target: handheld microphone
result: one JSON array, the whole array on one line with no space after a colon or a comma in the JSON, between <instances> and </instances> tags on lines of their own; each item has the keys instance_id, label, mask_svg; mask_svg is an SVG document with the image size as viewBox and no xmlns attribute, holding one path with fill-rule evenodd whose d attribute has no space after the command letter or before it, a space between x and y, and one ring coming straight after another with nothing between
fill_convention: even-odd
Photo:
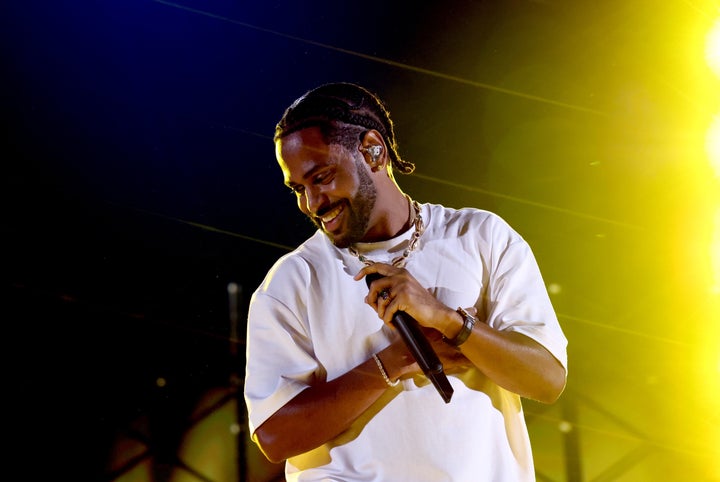
<instances>
[{"instance_id":1,"label":"handheld microphone","mask_svg":"<svg viewBox=\"0 0 720 482\"><path fill-rule=\"evenodd\" d=\"M405 344L425 375L433 384L445 402L449 403L453 393L453 389L444 372L442 364L430 343L423 333L419 324L416 320L406 313L402 311L397 311L393 316L392 323L398 331ZM365 277L368 288L373 281L383 277L382 275L374 272Z\"/></svg>"}]
</instances>

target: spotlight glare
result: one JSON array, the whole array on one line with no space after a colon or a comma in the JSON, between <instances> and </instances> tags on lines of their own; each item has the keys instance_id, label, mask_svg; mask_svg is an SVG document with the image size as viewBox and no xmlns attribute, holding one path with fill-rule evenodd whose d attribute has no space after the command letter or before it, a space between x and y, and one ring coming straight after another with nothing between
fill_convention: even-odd
<instances>
[{"instance_id":1,"label":"spotlight glare","mask_svg":"<svg viewBox=\"0 0 720 482\"><path fill-rule=\"evenodd\" d=\"M720 179L720 116L715 116L713 121L708 131L706 139L706 148L709 160L716 176Z\"/></svg>"},{"instance_id":2,"label":"spotlight glare","mask_svg":"<svg viewBox=\"0 0 720 482\"><path fill-rule=\"evenodd\" d=\"M714 223L714 228L711 240L709 257L710 257L711 274L712 278L711 285L711 294L715 294L720 293L720 205L716 209Z\"/></svg>"},{"instance_id":3,"label":"spotlight glare","mask_svg":"<svg viewBox=\"0 0 720 482\"><path fill-rule=\"evenodd\" d=\"M556 283L550 283L547 288L550 295L559 295L562 291L562 287L560 284Z\"/></svg>"},{"instance_id":4,"label":"spotlight glare","mask_svg":"<svg viewBox=\"0 0 720 482\"><path fill-rule=\"evenodd\" d=\"M706 57L708 64L715 74L720 78L720 17L715 22L708 35L706 47Z\"/></svg>"}]
</instances>

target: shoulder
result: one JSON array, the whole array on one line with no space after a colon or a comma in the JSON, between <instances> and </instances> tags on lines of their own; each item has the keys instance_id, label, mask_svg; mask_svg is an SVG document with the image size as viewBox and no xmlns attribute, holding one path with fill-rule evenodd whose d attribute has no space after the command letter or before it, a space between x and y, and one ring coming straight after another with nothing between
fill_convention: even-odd
<instances>
[{"instance_id":1,"label":"shoulder","mask_svg":"<svg viewBox=\"0 0 720 482\"><path fill-rule=\"evenodd\" d=\"M330 244L321 232L317 231L314 235L309 238L295 249L278 258L267 273L257 291L264 292L280 289L286 289L291 287L287 284L296 284L300 286L306 285L312 271L312 267L318 259L326 255L330 247L327 245Z\"/></svg>"},{"instance_id":2,"label":"shoulder","mask_svg":"<svg viewBox=\"0 0 720 482\"><path fill-rule=\"evenodd\" d=\"M505 219L493 212L473 207L454 208L437 204L427 203L422 205L427 217L426 227L430 229L456 232L458 234L478 234L485 238L494 238L499 237L508 238L520 238L519 234L513 229Z\"/></svg>"}]
</instances>

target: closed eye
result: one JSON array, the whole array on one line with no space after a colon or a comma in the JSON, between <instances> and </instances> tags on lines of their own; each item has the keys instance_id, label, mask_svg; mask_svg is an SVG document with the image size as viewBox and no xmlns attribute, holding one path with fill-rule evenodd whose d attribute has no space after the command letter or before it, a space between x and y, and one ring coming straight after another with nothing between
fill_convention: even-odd
<instances>
[{"instance_id":1,"label":"closed eye","mask_svg":"<svg viewBox=\"0 0 720 482\"><path fill-rule=\"evenodd\" d=\"M304 187L301 185L290 185L292 186L288 186L288 187L293 194L300 195L304 192Z\"/></svg>"},{"instance_id":2,"label":"closed eye","mask_svg":"<svg viewBox=\"0 0 720 482\"><path fill-rule=\"evenodd\" d=\"M332 182L334 178L335 171L333 170L316 173L311 179L311 185L326 185ZM305 186L302 184L286 184L289 189L296 195L301 196L305 191Z\"/></svg>"},{"instance_id":3,"label":"closed eye","mask_svg":"<svg viewBox=\"0 0 720 482\"><path fill-rule=\"evenodd\" d=\"M313 177L313 181L312 179L313 184L317 185L324 184L329 184L334 178L334 171L328 171L330 172L326 172L320 173Z\"/></svg>"}]
</instances>

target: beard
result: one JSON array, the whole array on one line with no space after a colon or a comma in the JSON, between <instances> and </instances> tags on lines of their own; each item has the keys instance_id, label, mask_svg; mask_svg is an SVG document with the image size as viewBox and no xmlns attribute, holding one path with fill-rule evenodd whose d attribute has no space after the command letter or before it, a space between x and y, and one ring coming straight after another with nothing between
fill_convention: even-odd
<instances>
[{"instance_id":1,"label":"beard","mask_svg":"<svg viewBox=\"0 0 720 482\"><path fill-rule=\"evenodd\" d=\"M317 228L324 232L337 248L346 248L353 244L362 240L368 230L371 214L374 208L377 198L377 190L370 176L365 169L362 163L356 161L356 170L359 180L359 186L357 192L353 198L336 203L329 207L328 211L344 201L346 205L344 214L347 218L346 223L346 228L343 232L336 234L325 231L319 218L312 217L310 218Z\"/></svg>"}]
</instances>

